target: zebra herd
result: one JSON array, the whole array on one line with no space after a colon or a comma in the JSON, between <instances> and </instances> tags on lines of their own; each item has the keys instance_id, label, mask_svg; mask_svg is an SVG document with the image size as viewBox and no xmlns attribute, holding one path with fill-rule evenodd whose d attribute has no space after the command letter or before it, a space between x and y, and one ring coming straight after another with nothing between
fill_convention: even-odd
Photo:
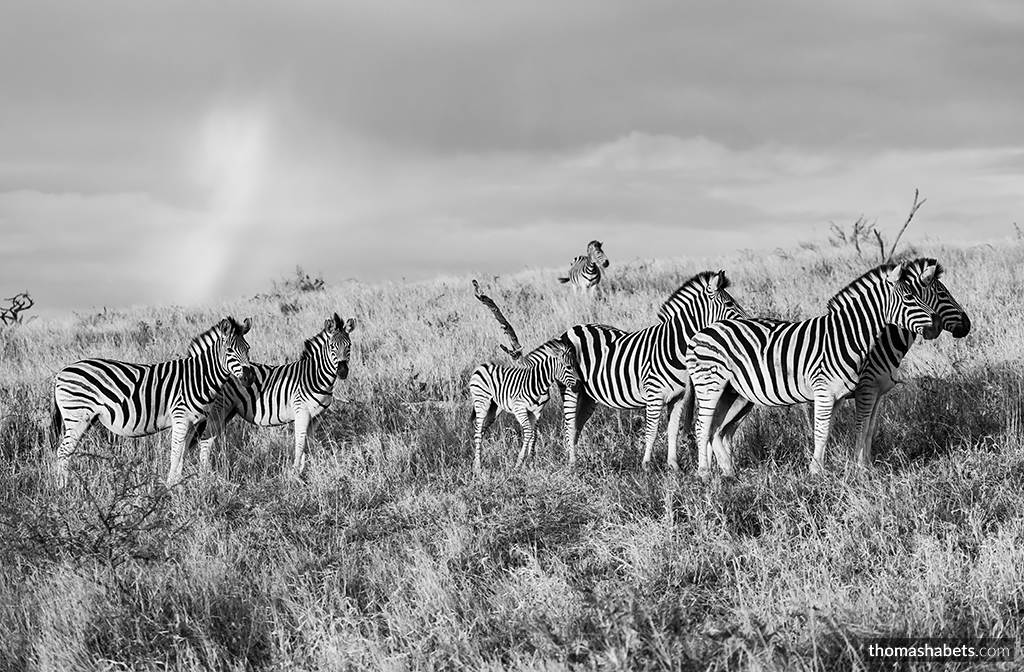
<instances>
[{"instance_id":1,"label":"zebra herd","mask_svg":"<svg viewBox=\"0 0 1024 672\"><path fill-rule=\"evenodd\" d=\"M931 257L911 261L880 265L857 278L831 298L824 315L798 322L750 317L728 292L729 282L723 271L698 273L680 286L659 309L658 324L632 333L599 323L573 326L556 339L572 349L576 362L560 360L542 368L534 359L520 369L484 364L475 371L470 386L476 422L474 465L479 469L480 436L499 408L514 412L525 430L518 465L533 445L535 415L548 398L548 387L557 380L563 396L564 443L570 465L575 463L577 438L598 404L619 409L644 408L646 413L643 467L649 468L663 406L669 409L667 467L678 470L677 445L679 428L694 425L698 451L698 476L710 478L712 450L723 476L734 475L730 439L753 405L782 406L813 402L814 450L809 471L821 472L835 404L852 396L856 405L856 462L868 467L880 398L894 386L894 373L918 335L934 340L945 329L958 339L970 333L970 319L941 281L942 267ZM550 342L543 346L547 352L555 352ZM579 385L569 384L578 374Z\"/></svg>"},{"instance_id":2,"label":"zebra herd","mask_svg":"<svg viewBox=\"0 0 1024 672\"><path fill-rule=\"evenodd\" d=\"M856 401L856 462L867 467L880 398L894 386L894 373L918 335L934 340L945 329L958 339L967 335L971 326L968 316L941 282L942 268L934 259L924 258L873 268L834 295L823 315L799 322L751 317L731 295L725 271L703 271L686 280L660 307L657 324L632 332L601 324L578 324L509 365L486 363L474 369L468 384L474 419L474 469L480 471L482 435L500 410L514 414L524 431L517 466L535 451L537 417L556 384L563 398L564 443L570 465L575 463L578 437L597 406L645 410L643 467L649 468L663 407L669 409L667 466L678 470L677 445L679 430L695 425L699 477L709 479L712 453L724 476L734 474L730 439L753 405L774 406L814 403L814 450L810 472L822 471L834 406L850 396ZM181 481L183 452L198 440L202 467L208 469L211 446L234 415L260 427L294 423L294 475L304 471L306 439L332 401L334 381L347 378L354 319L344 320L335 313L320 332L306 341L298 361L279 366L251 363L246 338L252 323L228 317L194 339L185 358L153 364L138 364L98 358L81 360L60 370L54 381L52 417L54 437L59 438L54 475L59 488L67 484L68 463L85 431L96 421L120 436L139 437L172 428L168 487ZM593 290L609 263L598 241L591 241L586 257L577 257L566 281Z\"/></svg>"}]
</instances>

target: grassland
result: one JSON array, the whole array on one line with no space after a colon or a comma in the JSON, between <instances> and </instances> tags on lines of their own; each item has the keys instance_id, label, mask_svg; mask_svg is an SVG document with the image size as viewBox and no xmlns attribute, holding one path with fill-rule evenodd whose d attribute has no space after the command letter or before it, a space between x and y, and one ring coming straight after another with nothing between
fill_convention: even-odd
<instances>
[{"instance_id":1,"label":"grassland","mask_svg":"<svg viewBox=\"0 0 1024 672\"><path fill-rule=\"evenodd\" d=\"M801 409L756 411L737 437L738 481L705 485L696 480L693 448L681 448L682 476L665 473L663 429L650 475L639 470L642 412L597 411L583 436L581 465L569 471L559 441L560 413L555 399L541 417L537 460L522 472L511 469L519 443L516 423L506 416L485 437L483 475L473 474L466 380L479 361L502 358L499 327L474 299L468 277L404 284L347 284L304 293L285 286L264 297L195 309L145 308L33 321L0 332L0 670L255 669L859 669L861 643L873 636L1024 637L1024 444L1021 423L1024 248L918 246L945 264L947 285L973 318L970 337L917 344L900 372L903 382L887 398L875 443L876 469L864 475L849 467L851 408L840 411L825 477L808 477L809 431ZM350 379L339 384L301 483L283 477L291 447L291 428L260 430L235 422L210 478L198 474L195 451L186 457L186 481L170 492L164 488L169 436L124 441L96 428L84 439L68 490L50 487L49 399L52 376L60 367L88 355L149 362L183 355L190 338L226 314L255 318L249 338L254 361L287 362L334 311L357 319ZM595 321L632 329L653 323L658 304L687 277L703 269L727 268L737 298L752 313L792 319L819 313L830 295L871 265L851 250L809 246L775 253L742 253L719 259L612 262L604 295L593 302L573 295L555 281L558 270L529 270L504 279L477 275L530 347L578 322Z\"/></svg>"}]
</instances>

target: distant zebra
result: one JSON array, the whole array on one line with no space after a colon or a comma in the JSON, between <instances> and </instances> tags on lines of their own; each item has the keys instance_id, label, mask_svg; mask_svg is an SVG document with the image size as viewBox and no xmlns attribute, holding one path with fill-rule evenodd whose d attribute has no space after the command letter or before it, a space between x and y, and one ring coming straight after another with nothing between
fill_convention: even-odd
<instances>
[{"instance_id":1,"label":"distant zebra","mask_svg":"<svg viewBox=\"0 0 1024 672\"><path fill-rule=\"evenodd\" d=\"M512 413L521 426L523 434L521 448L516 463L519 468L528 454L533 456L535 448L535 427L540 410L550 397L550 386L556 381L566 389L577 390L581 377L574 350L567 342L555 338L543 344L512 365L485 363L476 368L470 378L468 386L473 406L473 416L475 428L474 443L474 469L480 472L482 434L493 422L499 410Z\"/></svg>"},{"instance_id":2,"label":"distant zebra","mask_svg":"<svg viewBox=\"0 0 1024 672\"><path fill-rule=\"evenodd\" d=\"M569 283L575 288L584 289L596 288L601 279L601 268L608 268L609 262L602 248L602 243L594 239L588 244L587 255L575 257L567 277L560 277L559 281L564 284Z\"/></svg>"},{"instance_id":3,"label":"distant zebra","mask_svg":"<svg viewBox=\"0 0 1024 672\"><path fill-rule=\"evenodd\" d=\"M649 467L663 406L667 405L669 410L667 465L673 469L677 468L676 446L681 414L686 411L685 427L689 427L692 414L692 393L683 359L689 339L702 328L718 320L747 316L727 290L729 283L723 270L716 273L705 271L690 278L679 287L660 308L658 324L633 333L603 325L577 325L562 335L575 347L583 377L582 390L577 394L567 390L564 395L565 442L571 465L576 459L575 448L580 432L598 404L618 409L646 408L644 467Z\"/></svg>"},{"instance_id":4,"label":"distant zebra","mask_svg":"<svg viewBox=\"0 0 1024 672\"><path fill-rule=\"evenodd\" d=\"M900 327L887 325L861 370L860 376L853 394L856 406L855 418L856 428L855 461L865 467L870 466L872 439L876 425L881 398L895 386L894 375L916 338L916 334ZM941 281L943 268L934 258L921 258L906 264L908 282L913 284L923 303L933 309L938 315L942 328L950 332L954 338L963 338L970 332L971 324L969 317ZM926 274L933 279L927 285L921 281Z\"/></svg>"},{"instance_id":5,"label":"distant zebra","mask_svg":"<svg viewBox=\"0 0 1024 672\"><path fill-rule=\"evenodd\" d=\"M251 329L251 318L240 325L230 316L192 340L186 358L151 364L138 364L105 359L86 359L65 367L56 375L53 396L52 420L54 436L63 436L57 451L56 478L59 487L66 485L68 461L85 431L96 420L116 435L139 438L172 427L170 463L166 484L170 487L180 482L184 449L189 445L197 423L204 418L210 405L224 384L233 377L241 379L244 386L251 382L253 374L248 355L250 347L243 336Z\"/></svg>"},{"instance_id":6,"label":"distant zebra","mask_svg":"<svg viewBox=\"0 0 1024 672\"><path fill-rule=\"evenodd\" d=\"M781 406L814 402L814 455L809 467L813 474L822 470L834 403L854 391L864 362L889 323L935 339L941 330L937 314L921 301L908 277L905 265L882 265L862 275L830 299L827 314L799 322L764 319L727 320L710 325L694 336L686 357L696 397L697 420L698 476L708 479L712 446L723 475L732 476L731 436L752 405ZM933 281L936 268L932 267L921 274L920 282L926 286Z\"/></svg>"},{"instance_id":7,"label":"distant zebra","mask_svg":"<svg viewBox=\"0 0 1024 672\"><path fill-rule=\"evenodd\" d=\"M336 379L344 380L348 376L351 344L350 335L355 327L354 317L344 321L335 313L332 318L326 320L322 331L306 341L298 361L278 366L253 363L254 378L251 386L243 387L233 381L226 385L209 411L205 437L200 441L200 462L208 470L211 445L233 417L238 415L251 424L262 426L275 426L294 422L295 443L292 470L297 477L304 471L306 438L313 433L319 423L321 414L333 402L333 387Z\"/></svg>"}]
</instances>

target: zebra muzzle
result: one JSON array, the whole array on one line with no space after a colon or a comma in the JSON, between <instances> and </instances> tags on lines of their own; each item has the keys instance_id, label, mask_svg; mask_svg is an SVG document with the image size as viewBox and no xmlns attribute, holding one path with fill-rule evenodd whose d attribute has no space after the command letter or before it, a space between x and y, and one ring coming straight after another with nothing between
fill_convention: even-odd
<instances>
[{"instance_id":1,"label":"zebra muzzle","mask_svg":"<svg viewBox=\"0 0 1024 672\"><path fill-rule=\"evenodd\" d=\"M967 315L963 315L962 320L958 326L950 330L951 335L955 338L963 338L970 332L971 324L969 317Z\"/></svg>"},{"instance_id":2,"label":"zebra muzzle","mask_svg":"<svg viewBox=\"0 0 1024 672\"><path fill-rule=\"evenodd\" d=\"M932 340L938 337L942 330L941 320L937 314L933 314L931 324L924 328L921 333L925 340Z\"/></svg>"},{"instance_id":3,"label":"zebra muzzle","mask_svg":"<svg viewBox=\"0 0 1024 672\"><path fill-rule=\"evenodd\" d=\"M239 379L243 387L247 388L251 386L254 380L254 374L252 366L247 366L243 368L241 379Z\"/></svg>"},{"instance_id":4,"label":"zebra muzzle","mask_svg":"<svg viewBox=\"0 0 1024 672\"><path fill-rule=\"evenodd\" d=\"M347 362L340 362L337 367L337 378L343 380L347 378L349 372L349 368Z\"/></svg>"}]
</instances>

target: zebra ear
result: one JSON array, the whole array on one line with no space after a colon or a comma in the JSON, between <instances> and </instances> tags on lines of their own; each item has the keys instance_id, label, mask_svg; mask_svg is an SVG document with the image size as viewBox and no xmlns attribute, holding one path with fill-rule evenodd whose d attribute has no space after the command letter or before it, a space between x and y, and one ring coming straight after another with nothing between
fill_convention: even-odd
<instances>
[{"instance_id":1,"label":"zebra ear","mask_svg":"<svg viewBox=\"0 0 1024 672\"><path fill-rule=\"evenodd\" d=\"M936 279L937 264L934 262L928 262L920 277L922 285L927 286L931 284Z\"/></svg>"},{"instance_id":2,"label":"zebra ear","mask_svg":"<svg viewBox=\"0 0 1024 672\"><path fill-rule=\"evenodd\" d=\"M242 327L242 334L244 335L250 331L252 325L252 321L251 317L247 317L244 321Z\"/></svg>"},{"instance_id":3,"label":"zebra ear","mask_svg":"<svg viewBox=\"0 0 1024 672\"><path fill-rule=\"evenodd\" d=\"M349 318L345 323L344 328L346 333L350 333L355 329L356 323L355 318Z\"/></svg>"},{"instance_id":4,"label":"zebra ear","mask_svg":"<svg viewBox=\"0 0 1024 672\"><path fill-rule=\"evenodd\" d=\"M337 315L336 317L325 320L324 327L324 331L329 334L331 334L335 332L337 328L336 325Z\"/></svg>"},{"instance_id":5,"label":"zebra ear","mask_svg":"<svg viewBox=\"0 0 1024 672\"><path fill-rule=\"evenodd\" d=\"M903 262L900 262L891 269L887 274L886 278L889 284L895 285L902 280L904 272L904 266Z\"/></svg>"},{"instance_id":6,"label":"zebra ear","mask_svg":"<svg viewBox=\"0 0 1024 672\"><path fill-rule=\"evenodd\" d=\"M707 285L707 293L712 294L717 293L725 283L725 270L720 270L719 272L714 274L709 277Z\"/></svg>"}]
</instances>

